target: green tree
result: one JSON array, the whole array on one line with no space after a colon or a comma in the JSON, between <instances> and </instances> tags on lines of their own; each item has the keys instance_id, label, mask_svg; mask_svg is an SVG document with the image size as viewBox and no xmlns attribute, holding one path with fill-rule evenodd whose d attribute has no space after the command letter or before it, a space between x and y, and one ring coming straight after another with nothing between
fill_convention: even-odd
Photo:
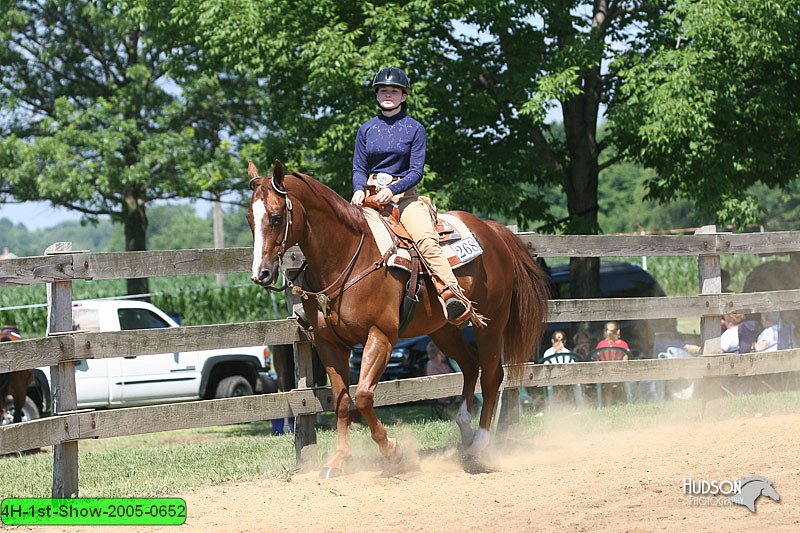
<instances>
[{"instance_id":1,"label":"green tree","mask_svg":"<svg viewBox=\"0 0 800 533\"><path fill-rule=\"evenodd\" d=\"M238 185L242 176L236 150L254 131L252 125L259 115L261 92L257 86L221 69L198 69L196 61L202 59L190 43L164 45L169 28L159 26L125 1L43 0L39 1L3 1L0 10L0 84L0 191L19 200L45 200L80 212L89 221L106 214L123 226L126 251L147 249L147 207L152 201L217 193ZM147 292L147 279L128 281L129 293Z\"/></svg>"},{"instance_id":2,"label":"green tree","mask_svg":"<svg viewBox=\"0 0 800 533\"><path fill-rule=\"evenodd\" d=\"M700 213L720 224L742 224L759 221L765 213L751 187L755 184L789 193L796 189L800 168L800 0L743 2L728 0L683 1L678 2L665 18L670 21L669 39L660 39L645 55L623 54L618 62L624 81L610 112L616 142L627 156L658 172L647 181L648 198L665 201L681 198L689 199Z\"/></svg>"}]
</instances>

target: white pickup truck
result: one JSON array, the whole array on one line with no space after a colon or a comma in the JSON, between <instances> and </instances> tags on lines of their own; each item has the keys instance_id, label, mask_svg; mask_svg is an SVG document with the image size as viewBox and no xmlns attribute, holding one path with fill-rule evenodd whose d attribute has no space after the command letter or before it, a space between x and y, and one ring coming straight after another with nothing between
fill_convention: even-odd
<instances>
[{"instance_id":1,"label":"white pickup truck","mask_svg":"<svg viewBox=\"0 0 800 533\"><path fill-rule=\"evenodd\" d=\"M75 374L78 408L109 408L250 395L256 392L275 392L274 380L269 377L270 353L266 346L167 353L139 356L82 360L75 363ZM177 323L168 315L153 305L139 301L87 300L73 303L73 325L76 330L101 332L178 327ZM33 380L28 390L29 398L24 409L26 419L36 418L51 411L50 378L49 367L35 369ZM34 403L38 412L31 412Z\"/></svg>"}]
</instances>

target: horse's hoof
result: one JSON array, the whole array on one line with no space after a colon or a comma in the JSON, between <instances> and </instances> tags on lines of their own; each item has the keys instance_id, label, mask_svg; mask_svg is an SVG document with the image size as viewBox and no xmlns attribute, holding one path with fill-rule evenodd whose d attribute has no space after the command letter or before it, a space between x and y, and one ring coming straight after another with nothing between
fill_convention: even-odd
<instances>
[{"instance_id":1,"label":"horse's hoof","mask_svg":"<svg viewBox=\"0 0 800 533\"><path fill-rule=\"evenodd\" d=\"M482 474L494 472L495 470L491 468L482 461L475 455L465 453L461 455L461 464L467 474Z\"/></svg>"},{"instance_id":2,"label":"horse's hoof","mask_svg":"<svg viewBox=\"0 0 800 533\"><path fill-rule=\"evenodd\" d=\"M395 447L393 453L387 457L388 463L395 465L399 464L403 459L403 452L401 447L399 441L395 441Z\"/></svg>"},{"instance_id":3,"label":"horse's hoof","mask_svg":"<svg viewBox=\"0 0 800 533\"><path fill-rule=\"evenodd\" d=\"M320 479L330 479L342 476L343 474L343 469L334 467L323 467L320 474Z\"/></svg>"}]
</instances>

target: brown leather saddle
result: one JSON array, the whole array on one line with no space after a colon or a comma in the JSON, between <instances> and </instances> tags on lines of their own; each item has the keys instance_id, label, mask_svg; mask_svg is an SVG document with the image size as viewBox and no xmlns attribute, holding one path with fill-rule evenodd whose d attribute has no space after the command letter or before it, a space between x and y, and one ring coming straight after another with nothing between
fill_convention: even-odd
<instances>
[{"instance_id":1,"label":"brown leather saddle","mask_svg":"<svg viewBox=\"0 0 800 533\"><path fill-rule=\"evenodd\" d=\"M411 259L409 265L403 265L410 273L400 311L400 332L404 330L413 317L416 306L419 301L419 296L424 284L424 276L429 276L437 290L441 290L439 285L443 285L434 275L432 270L422 257L413 239L399 219L399 210L398 205L392 202L382 205L374 201L374 197L370 194L364 201L364 206L378 211L384 224L388 229L395 247L407 249ZM457 230L445 220L437 218L435 229L438 235L440 244L460 239L461 237ZM398 257L396 261L400 262L405 260Z\"/></svg>"},{"instance_id":2,"label":"brown leather saddle","mask_svg":"<svg viewBox=\"0 0 800 533\"><path fill-rule=\"evenodd\" d=\"M396 241L397 246L411 250L415 248L414 240L399 220L399 210L397 205L392 203L381 205L374 201L373 196L368 196L364 201L364 206L374 209L379 212L384 223ZM448 222L441 218L437 218L434 228L438 236L439 244L443 244L449 242L458 240L462 237L457 230Z\"/></svg>"}]
</instances>

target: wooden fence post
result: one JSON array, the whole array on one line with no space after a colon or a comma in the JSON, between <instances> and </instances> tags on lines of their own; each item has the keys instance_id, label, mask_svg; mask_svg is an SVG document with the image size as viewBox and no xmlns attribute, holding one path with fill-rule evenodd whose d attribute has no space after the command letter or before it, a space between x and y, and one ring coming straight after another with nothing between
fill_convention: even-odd
<instances>
[{"instance_id":1,"label":"wooden fence post","mask_svg":"<svg viewBox=\"0 0 800 533\"><path fill-rule=\"evenodd\" d=\"M295 420L295 442L296 462L299 469L306 471L315 468L318 462L317 453L317 442L315 426L317 417L315 414L298 415ZM310 341L301 341L293 343L296 387L298 389L310 388L314 386L313 358L312 345ZM290 316L294 316L295 306L301 306L300 297L287 290L285 294ZM302 279L297 279L298 275L297 270L287 270L284 274L287 279L294 279L296 285L302 286ZM298 276L302 278L302 273Z\"/></svg>"},{"instance_id":2,"label":"wooden fence post","mask_svg":"<svg viewBox=\"0 0 800 533\"><path fill-rule=\"evenodd\" d=\"M78 439L54 445L52 492L52 498L68 498L78 495ZM47 284L48 317L47 326L47 336L72 331L72 281L55 281ZM64 361L55 366L50 366L52 407L52 415L77 410L77 399L75 377L75 364L71 361ZM45 255L72 253L72 242L57 242L45 249ZM65 434L76 433L78 428L70 429L65 421Z\"/></svg>"},{"instance_id":3,"label":"wooden fence post","mask_svg":"<svg viewBox=\"0 0 800 533\"><path fill-rule=\"evenodd\" d=\"M722 289L721 280L721 267L719 255L699 255L698 260L698 266L700 290L700 294L720 294ZM701 334L702 354L719 354L721 350L720 336L721 338L720 315L702 315L701 320ZM721 411L721 379L713 377L708 377L703 380L702 393L704 414L715 414ZM696 229L695 234L713 234L717 233L715 224Z\"/></svg>"}]
</instances>

